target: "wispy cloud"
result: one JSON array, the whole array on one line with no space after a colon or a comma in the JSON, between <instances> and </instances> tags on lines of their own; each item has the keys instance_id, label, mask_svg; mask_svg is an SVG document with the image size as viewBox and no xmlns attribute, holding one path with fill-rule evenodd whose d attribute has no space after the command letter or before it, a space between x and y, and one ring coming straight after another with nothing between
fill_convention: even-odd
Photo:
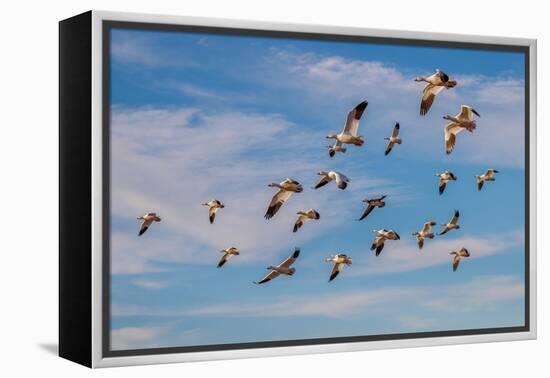
<instances>
[{"instance_id":1,"label":"wispy cloud","mask_svg":"<svg viewBox=\"0 0 550 378\"><path fill-rule=\"evenodd\" d=\"M388 317L394 317L402 322L413 323L413 318L403 318L403 314L395 314L393 308L384 309L384 305L399 303L406 306L412 314L416 310L430 310L433 316L457 312L467 313L479 310L480 306L496 306L504 302L523 298L523 283L517 276L497 275L476 278L464 283L456 284L444 284L436 287L419 285L397 286L389 285L377 288L343 292L338 295L330 294L310 296L281 296L265 301L214 304L188 308L148 308L137 306L113 306L113 316L124 316L179 317L183 316L220 317L274 317L315 316L339 318L352 317L370 310ZM427 325L416 323L418 327Z\"/></svg>"},{"instance_id":2,"label":"wispy cloud","mask_svg":"<svg viewBox=\"0 0 550 378\"><path fill-rule=\"evenodd\" d=\"M450 240L443 236L434 240L427 240L423 249L419 250L417 244L412 242L413 238L408 238L394 243L390 242L381 255L375 258L369 258L369 263L361 266L355 266L347 273L351 275L380 274L405 272L447 264L450 268L452 264L452 257L448 254L465 246L472 255L468 258L473 260L507 252L523 245L523 235L520 229L511 233L495 235L490 235L483 237L464 236Z\"/></svg>"},{"instance_id":3,"label":"wispy cloud","mask_svg":"<svg viewBox=\"0 0 550 378\"><path fill-rule=\"evenodd\" d=\"M352 202L359 203L366 190L378 190L383 188L399 197L398 184L373 176L353 178L349 188L344 195L331 186L311 193L294 195L275 218L268 222L263 220L263 214L274 192L267 184L292 177L300 181L309 191L318 178L315 173L328 167L317 158L327 153L322 147L304 145L302 140L311 136L280 115L233 112L215 112L192 108L157 109L149 108L130 109L115 107L113 111L112 142L117 147L112 150L112 212L129 226L138 227L135 217L149 211L157 211L163 219L162 223L153 225L148 233L139 239L132 234L116 232L112 239L113 273L134 273L155 270L156 261L171 261L212 264L212 262L197 254L197 250L218 250L235 244L243 254L236 260L237 264L258 259L269 259L272 252L290 248L291 241L286 238L298 211L314 207L323 213L323 221L296 236L299 242L315 237L346 219L351 219L357 216L337 210ZM214 197L222 200L227 206L218 216L213 226L207 224L207 211L200 204ZM249 158L258 151L262 151L262 158ZM260 255L246 252L259 249L265 251ZM154 237L155 233L162 233L162 241ZM153 249L148 247L150 240L155 240ZM214 229L217 237L211 237Z\"/></svg>"},{"instance_id":4,"label":"wispy cloud","mask_svg":"<svg viewBox=\"0 0 550 378\"><path fill-rule=\"evenodd\" d=\"M125 327L123 328L115 329L111 331L111 348L114 350L121 350L152 347L159 347L158 343L159 339L165 330L163 328L155 327Z\"/></svg>"}]
</instances>

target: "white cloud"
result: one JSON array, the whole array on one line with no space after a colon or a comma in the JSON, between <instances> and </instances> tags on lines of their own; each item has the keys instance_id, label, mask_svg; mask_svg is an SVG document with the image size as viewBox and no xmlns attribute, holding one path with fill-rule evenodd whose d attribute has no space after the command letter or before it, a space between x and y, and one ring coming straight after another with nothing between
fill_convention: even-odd
<instances>
[{"instance_id":1,"label":"white cloud","mask_svg":"<svg viewBox=\"0 0 550 378\"><path fill-rule=\"evenodd\" d=\"M524 292L523 282L516 276L497 275L480 277L458 284L444 284L437 286L419 285L397 286L388 286L359 290L342 292L338 295L294 296L296 297L282 296L271 298L266 302L247 302L214 304L189 308L154 308L135 306L113 306L113 316L138 316L171 317L193 316L206 317L280 317L303 316L320 316L334 318L343 318L374 311L384 316L393 317L411 328L420 328L430 326L431 322L421 322L413 315L396 313L393 307L396 303L407 308L411 314L418 310L429 310L435 319L439 315L459 312L463 313L476 312L481 308L490 309L507 302L523 298Z\"/></svg>"},{"instance_id":2,"label":"white cloud","mask_svg":"<svg viewBox=\"0 0 550 378\"><path fill-rule=\"evenodd\" d=\"M369 262L360 266L355 266L347 274L352 275L377 274L395 273L416 270L446 264L451 268L453 259L449 253L462 247L467 248L471 255L463 264L468 264L468 260L472 260L506 252L513 248L523 245L523 236L520 230L508 234L492 235L484 237L465 236L449 240L447 236L437 237L433 240L427 240L422 250L406 235L401 235L403 240L388 243L382 253L377 257L373 258L369 253ZM364 255L365 251L357 251L356 255Z\"/></svg>"},{"instance_id":3,"label":"white cloud","mask_svg":"<svg viewBox=\"0 0 550 378\"><path fill-rule=\"evenodd\" d=\"M141 348L147 348L158 347L158 340L164 331L162 328L152 327L126 327L124 328L115 329L111 331L111 348L114 350L121 350Z\"/></svg>"},{"instance_id":4,"label":"white cloud","mask_svg":"<svg viewBox=\"0 0 550 378\"><path fill-rule=\"evenodd\" d=\"M114 231L112 239L112 264L114 273L135 273L158 270L156 262L178 262L212 264L219 258L218 250L234 245L241 249L241 255L231 263L239 264L259 259L268 260L274 251L286 250L335 226L345 219L352 219L358 215L335 210L353 202L359 203L367 190L384 190L399 199L399 185L370 175L362 170L364 178L353 179L346 193L336 190L332 185L312 193L309 188L317 181L316 172L325 168L326 150L314 144L304 146L303 139L312 137L278 114L261 114L173 108L169 109L144 108L134 109L114 107L112 122L112 214L130 227L139 228L135 217L149 211L156 211L163 218L161 223L152 225L148 233L139 238L132 233ZM263 215L274 192L267 184L280 181L290 176L301 182L309 193L295 194L284 206L274 219L265 222ZM322 213L322 220L290 239L288 233L294 223L296 211L316 207ZM220 211L214 225L208 225L206 208L200 204L214 197L219 198L227 207ZM261 159L256 157L259 150L263 151ZM261 254L255 253L259 248L263 249Z\"/></svg>"},{"instance_id":5,"label":"white cloud","mask_svg":"<svg viewBox=\"0 0 550 378\"><path fill-rule=\"evenodd\" d=\"M154 280L140 279L138 280L132 280L131 283L136 286L147 289L156 290L166 288L168 285L168 283L164 281Z\"/></svg>"},{"instance_id":6,"label":"white cloud","mask_svg":"<svg viewBox=\"0 0 550 378\"><path fill-rule=\"evenodd\" d=\"M270 74L262 79L271 86L305 92L308 96L302 101L324 109L327 115L336 110L348 108L363 99L369 100L369 107L363 122L362 132L368 139L372 136L378 138L388 132L393 122L400 121L405 142L425 147L421 155L415 150L415 159L444 157L444 137L443 128L447 122L440 118L445 114L455 115L463 104L471 105L482 114L478 127L473 134L459 136L452 158L462 162L487 164L500 167L509 166L516 168L523 167L524 149L522 141L524 137L524 106L523 102L524 80L504 76L466 75L459 73L449 73L459 81L456 88L444 91L438 96L428 116L422 118L418 115L423 83L416 83L413 79L418 73L405 72L384 62L348 59L340 56L323 56L311 53L302 53L294 50L272 49L265 59L266 64L271 64Z\"/></svg>"}]
</instances>

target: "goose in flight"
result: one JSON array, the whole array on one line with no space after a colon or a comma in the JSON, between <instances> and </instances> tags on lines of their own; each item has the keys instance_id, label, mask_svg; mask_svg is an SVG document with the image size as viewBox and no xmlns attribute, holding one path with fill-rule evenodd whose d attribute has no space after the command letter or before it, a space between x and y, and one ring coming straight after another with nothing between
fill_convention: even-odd
<instances>
[{"instance_id":1,"label":"goose in flight","mask_svg":"<svg viewBox=\"0 0 550 378\"><path fill-rule=\"evenodd\" d=\"M443 225L443 228L439 235L443 235L449 231L456 229L458 230L461 226L457 224L459 216L460 215L458 210L455 210L454 214L449 223Z\"/></svg>"},{"instance_id":2,"label":"goose in flight","mask_svg":"<svg viewBox=\"0 0 550 378\"><path fill-rule=\"evenodd\" d=\"M425 223L424 224L422 228L419 232L412 233L414 234L411 235L415 236L418 243L419 249L422 249L424 245L424 242L426 238L432 239L434 238L434 234L432 231L432 226L436 226L436 222L432 221L430 221Z\"/></svg>"},{"instance_id":3,"label":"goose in flight","mask_svg":"<svg viewBox=\"0 0 550 378\"><path fill-rule=\"evenodd\" d=\"M499 173L499 171L494 169L488 169L485 174L475 176L476 178L478 190L479 191L481 190L483 186L485 181L495 181L494 173Z\"/></svg>"},{"instance_id":4,"label":"goose in flight","mask_svg":"<svg viewBox=\"0 0 550 378\"><path fill-rule=\"evenodd\" d=\"M138 235L139 236L143 235L147 230L153 222L160 222L161 218L157 216L157 214L153 212L148 212L150 213L147 213L143 216L136 218L139 220L143 220Z\"/></svg>"},{"instance_id":5,"label":"goose in flight","mask_svg":"<svg viewBox=\"0 0 550 378\"><path fill-rule=\"evenodd\" d=\"M358 221L360 221L364 219L372 212L375 207L382 208L385 206L385 201L382 201L386 198L386 194L381 196L363 200L363 202L367 203L369 205L367 205Z\"/></svg>"},{"instance_id":6,"label":"goose in flight","mask_svg":"<svg viewBox=\"0 0 550 378\"><path fill-rule=\"evenodd\" d=\"M277 277L281 274L290 276L295 273L295 268L292 268L291 266L299 256L300 252L300 248L295 248L294 252L286 259L277 266L270 266L266 268L271 271L263 277L260 281L254 283L258 284L262 284L271 280Z\"/></svg>"},{"instance_id":7,"label":"goose in flight","mask_svg":"<svg viewBox=\"0 0 550 378\"><path fill-rule=\"evenodd\" d=\"M438 69L437 68L435 73L428 77L424 77L420 76L415 78L415 82L425 82L427 83L424 88L420 106L420 115L426 115L432 105L436 95L438 95L444 88L449 89L455 87L457 83L455 80L450 80L448 75Z\"/></svg>"},{"instance_id":8,"label":"goose in flight","mask_svg":"<svg viewBox=\"0 0 550 378\"><path fill-rule=\"evenodd\" d=\"M217 210L225 207L223 203L216 199L212 199L211 201L201 204L204 206L208 206L209 218L211 224L213 224L215 219L216 214Z\"/></svg>"},{"instance_id":9,"label":"goose in flight","mask_svg":"<svg viewBox=\"0 0 550 378\"><path fill-rule=\"evenodd\" d=\"M454 273L457 269L461 259L464 257L470 257L469 251L466 248L462 247L459 251L454 251L449 254L454 255L453 264L453 271Z\"/></svg>"},{"instance_id":10,"label":"goose in flight","mask_svg":"<svg viewBox=\"0 0 550 378\"><path fill-rule=\"evenodd\" d=\"M337 151L345 153L346 149L341 145L346 144L353 144L357 146L362 146L364 142L363 137L358 135L359 122L368 104L367 100L360 103L348 113L347 119L342 132L338 134L331 133L325 138L330 139L335 139L336 143L332 146L329 146L329 156L333 157Z\"/></svg>"},{"instance_id":11,"label":"goose in flight","mask_svg":"<svg viewBox=\"0 0 550 378\"><path fill-rule=\"evenodd\" d=\"M317 211L313 209L310 209L306 211L301 211L297 212L298 217L295 223L293 228L293 232L296 232L301 228L304 223L310 220L318 220L320 219L320 215Z\"/></svg>"},{"instance_id":12,"label":"goose in flight","mask_svg":"<svg viewBox=\"0 0 550 378\"><path fill-rule=\"evenodd\" d=\"M331 282L340 272L343 268L343 267L347 265L348 266L352 265L352 259L345 254L336 254L325 259L325 261L330 262L334 262L334 265L329 278L329 282Z\"/></svg>"},{"instance_id":13,"label":"goose in flight","mask_svg":"<svg viewBox=\"0 0 550 378\"><path fill-rule=\"evenodd\" d=\"M239 255L240 253L237 248L233 247L232 247L219 251L224 254L220 260L216 268L220 268L233 256Z\"/></svg>"},{"instance_id":14,"label":"goose in flight","mask_svg":"<svg viewBox=\"0 0 550 378\"><path fill-rule=\"evenodd\" d=\"M446 153L449 154L453 151L455 145L456 139L456 135L465 129L471 132L477 127L476 123L474 119L474 115L480 117L480 114L476 110L471 107L466 105L462 105L460 113L455 116L446 115L442 118L451 121L445 127L445 141Z\"/></svg>"},{"instance_id":15,"label":"goose in flight","mask_svg":"<svg viewBox=\"0 0 550 378\"><path fill-rule=\"evenodd\" d=\"M400 237L394 230L381 229L379 230L373 230L376 234L375 238L371 246L371 250L376 250L376 256L380 256L379 255L384 247L384 245L386 240L400 240Z\"/></svg>"},{"instance_id":16,"label":"goose in flight","mask_svg":"<svg viewBox=\"0 0 550 378\"><path fill-rule=\"evenodd\" d=\"M278 184L276 183L272 183L267 186L272 187L276 187L280 189L276 193L272 198L268 208L264 217L267 219L271 219L278 211L281 207L290 197L294 193L299 193L303 191L302 185L289 177L282 182Z\"/></svg>"},{"instance_id":17,"label":"goose in flight","mask_svg":"<svg viewBox=\"0 0 550 378\"><path fill-rule=\"evenodd\" d=\"M442 173L436 173L435 176L439 177L439 183L438 185L439 189L439 193L440 195L444 193L446 186L449 181L453 181L457 180L457 176L455 175L451 172L447 170L448 171L446 171Z\"/></svg>"},{"instance_id":18,"label":"goose in flight","mask_svg":"<svg viewBox=\"0 0 550 378\"><path fill-rule=\"evenodd\" d=\"M347 186L350 179L343 174L339 172L335 171L321 171L317 174L322 177L313 189L317 189L325 185L331 181L334 180L338 188L344 190Z\"/></svg>"},{"instance_id":19,"label":"goose in flight","mask_svg":"<svg viewBox=\"0 0 550 378\"><path fill-rule=\"evenodd\" d=\"M396 123L393 130L392 135L383 139L388 140L388 143L385 151L385 155L388 155L391 151L395 143L400 144L402 143L402 139L399 135L399 131L400 127L399 123Z\"/></svg>"}]
</instances>

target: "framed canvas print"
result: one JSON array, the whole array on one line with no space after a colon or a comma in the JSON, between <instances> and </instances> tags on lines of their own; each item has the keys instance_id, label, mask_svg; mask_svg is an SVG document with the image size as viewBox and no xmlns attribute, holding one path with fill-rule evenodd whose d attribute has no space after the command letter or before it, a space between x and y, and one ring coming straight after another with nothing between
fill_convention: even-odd
<instances>
[{"instance_id":1,"label":"framed canvas print","mask_svg":"<svg viewBox=\"0 0 550 378\"><path fill-rule=\"evenodd\" d=\"M97 367L401 347L527 339L536 337L535 189L536 47L535 40L164 16L91 11L60 22L60 356L88 366Z\"/></svg>"}]
</instances>

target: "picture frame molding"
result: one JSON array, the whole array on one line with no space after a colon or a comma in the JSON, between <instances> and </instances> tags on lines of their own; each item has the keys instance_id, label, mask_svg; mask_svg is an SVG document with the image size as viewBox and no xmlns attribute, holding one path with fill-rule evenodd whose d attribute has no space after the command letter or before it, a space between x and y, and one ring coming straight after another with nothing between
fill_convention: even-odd
<instances>
[{"instance_id":1,"label":"picture frame molding","mask_svg":"<svg viewBox=\"0 0 550 378\"><path fill-rule=\"evenodd\" d=\"M536 116L537 92L536 85L537 63L537 41L531 39L391 30L306 24L276 23L272 22L130 13L121 12L91 11L92 42L91 103L92 111L91 128L92 159L91 170L92 194L91 267L92 271L91 294L92 321L91 350L91 367L105 367L214 360L338 352L363 351L367 350L520 340L535 339L537 334L536 313L537 308L536 297L537 199L536 162ZM109 162L104 160L104 147L109 138L104 132L104 124L108 113L105 108L103 60L105 37L105 22L119 22L142 23L154 25L179 25L259 31L285 32L342 36L354 36L395 39L416 41L445 42L494 46L517 46L528 50L529 81L525 83L529 99L529 107L524 109L530 137L526 140L526 157L529 169L526 173L529 184L529 195L525 210L529 212L529 238L525 242L528 259L526 287L528 306L528 331L432 337L418 337L405 339L347 342L340 343L222 350L179 353L175 352L137 355L111 356L105 351L104 306L105 279L103 273L105 245L104 234L110 225L105 224L104 206L105 202L104 193L108 193L107 183L103 179L105 170Z\"/></svg>"}]
</instances>

